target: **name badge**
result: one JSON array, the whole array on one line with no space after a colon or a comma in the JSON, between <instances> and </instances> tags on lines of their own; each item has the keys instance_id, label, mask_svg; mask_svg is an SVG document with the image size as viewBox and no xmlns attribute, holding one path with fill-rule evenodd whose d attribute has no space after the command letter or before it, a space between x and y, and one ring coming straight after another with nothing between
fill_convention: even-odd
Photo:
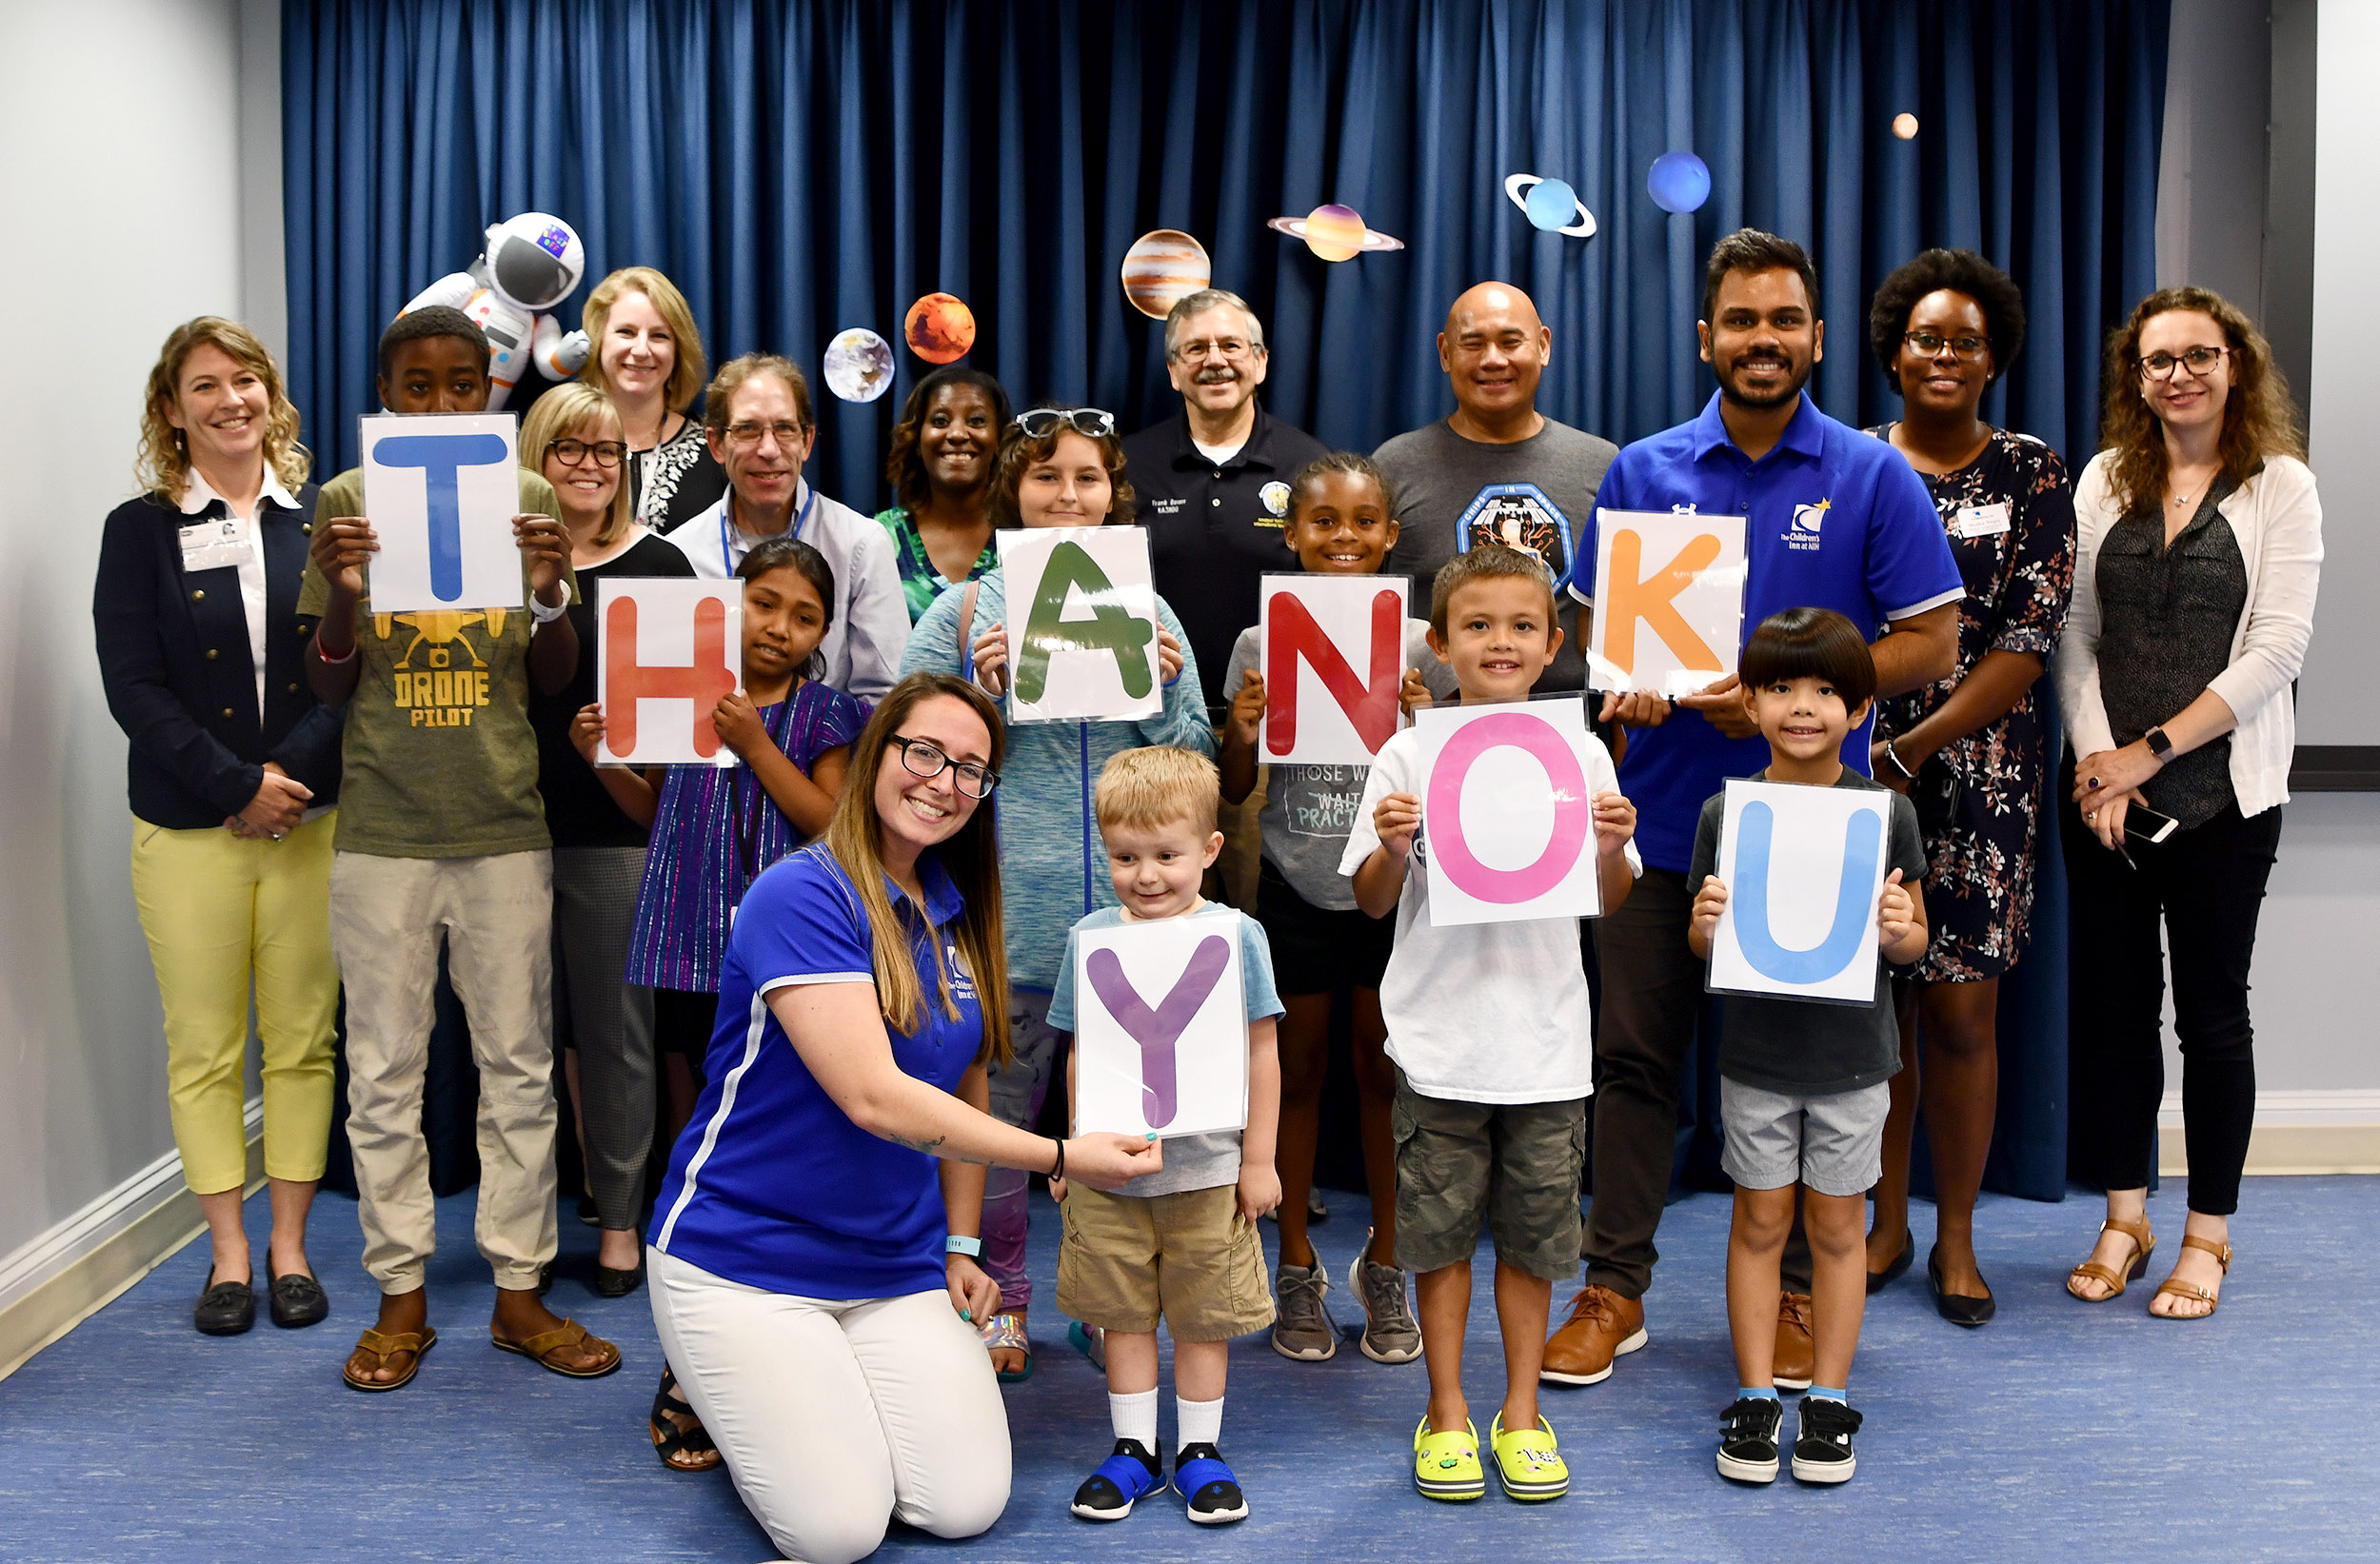
<instances>
[{"instance_id":1,"label":"name badge","mask_svg":"<svg viewBox=\"0 0 2380 1564\"><path fill-rule=\"evenodd\" d=\"M1958 512L1950 529L1952 536L1963 539L1972 539L2006 533L2011 530L2010 509L2006 502L1996 502L1986 505L1962 507Z\"/></svg>"},{"instance_id":2,"label":"name badge","mask_svg":"<svg viewBox=\"0 0 2380 1564\"><path fill-rule=\"evenodd\" d=\"M254 548L239 518L229 517L181 526L179 536L183 568L186 573L227 567L234 567L250 563L255 557Z\"/></svg>"}]
</instances>

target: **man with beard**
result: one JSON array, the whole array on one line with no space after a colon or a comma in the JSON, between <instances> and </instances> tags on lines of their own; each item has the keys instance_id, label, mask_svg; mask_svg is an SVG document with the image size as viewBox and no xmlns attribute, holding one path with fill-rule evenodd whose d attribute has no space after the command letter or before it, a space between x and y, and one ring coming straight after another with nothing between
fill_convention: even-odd
<instances>
[{"instance_id":1,"label":"man with beard","mask_svg":"<svg viewBox=\"0 0 2380 1564\"><path fill-rule=\"evenodd\" d=\"M1187 295L1173 307L1165 322L1165 358L1171 385L1183 396L1183 412L1128 437L1122 445L1139 514L1150 536L1156 591L1177 609L1195 656L1211 719L1220 728L1232 700L1222 685L1237 637L1258 620L1260 575L1297 568L1283 540L1292 479L1307 463L1328 452L1318 439L1263 412L1255 395L1266 377L1268 358L1261 324L1239 295L1210 287Z\"/></svg>"},{"instance_id":2,"label":"man with beard","mask_svg":"<svg viewBox=\"0 0 2380 1564\"><path fill-rule=\"evenodd\" d=\"M1581 557L1592 574L1593 546L1580 551L1575 541L1590 525L1598 486L1617 449L1609 442L1544 416L1536 407L1536 392L1549 356L1551 334L1526 292L1492 281L1472 287L1454 302L1437 344L1458 407L1450 417L1387 440L1373 457L1392 488L1400 532L1385 569L1412 577L1418 601L1425 603L1437 573L1450 559L1482 542L1502 543L1538 555L1554 577L1561 611L1562 644L1535 689L1538 692L1581 690L1586 679L1575 610L1561 595Z\"/></svg>"},{"instance_id":3,"label":"man with beard","mask_svg":"<svg viewBox=\"0 0 2380 1564\"><path fill-rule=\"evenodd\" d=\"M1823 414L1802 390L1824 347L1814 268L1798 244L1746 228L1718 241L1709 260L1697 335L1719 386L1697 419L1628 445L1606 473L1598 501L1604 510L1732 512L1746 515L1748 573L1742 624L1747 634L1774 612L1795 606L1833 608L1877 636L1872 645L1880 697L1909 691L1953 673L1961 578L1925 485L1892 447ZM1597 1036L1592 1192L1585 1240L1586 1283L1545 1352L1544 1378L1583 1385L1608 1377L1616 1356L1646 1344L1642 1298L1657 1256L1654 1242L1672 1172L1681 1064L1695 1035L1706 978L1686 941L1695 892L1686 882L1700 809L1726 779L1757 773L1769 756L1732 676L1672 703L1654 694L1606 695L1601 715L1631 729L1619 772L1620 790L1636 805L1644 873L1629 901L1597 929L1605 980ZM1787 1251L1775 1363L1776 1386L1805 1389L1812 1372L1809 1251L1797 1228ZM1867 775L1870 722L1863 722L1843 743L1843 762ZM1578 544L1583 559L1596 557L1595 520L1587 517ZM1591 579L1572 588L1585 602Z\"/></svg>"}]
</instances>

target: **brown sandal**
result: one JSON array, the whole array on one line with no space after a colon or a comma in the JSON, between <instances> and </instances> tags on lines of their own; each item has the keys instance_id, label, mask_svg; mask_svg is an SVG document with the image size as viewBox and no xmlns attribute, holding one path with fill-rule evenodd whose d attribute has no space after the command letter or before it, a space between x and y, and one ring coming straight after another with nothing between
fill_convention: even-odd
<instances>
[{"instance_id":1,"label":"brown sandal","mask_svg":"<svg viewBox=\"0 0 2380 1564\"><path fill-rule=\"evenodd\" d=\"M2179 1320L2194 1320L2211 1317L2219 1306L2219 1295L2200 1285L2169 1277L2152 1296L2149 1312L2152 1317ZM2184 1250L2195 1249L2214 1256L2222 1274L2227 1277L2233 1253L2229 1242L2219 1243L2187 1233L2181 1242ZM2209 1304L2204 1315L2159 1314L2152 1306L2156 1298L2169 1295Z\"/></svg>"},{"instance_id":2,"label":"brown sandal","mask_svg":"<svg viewBox=\"0 0 2380 1564\"><path fill-rule=\"evenodd\" d=\"M369 1393L392 1391L408 1383L418 1371L421 1359L438 1339L434 1327L425 1325L419 1332L383 1333L375 1329L367 1329L358 1339L356 1353L370 1352L379 1359L373 1369L386 1367L390 1358L399 1355L411 1355L411 1361L400 1377L385 1382L358 1376L354 1369L353 1353L343 1372L345 1381L357 1390Z\"/></svg>"},{"instance_id":3,"label":"brown sandal","mask_svg":"<svg viewBox=\"0 0 2380 1564\"><path fill-rule=\"evenodd\" d=\"M2131 1281L2144 1275L2155 1247L2155 1240L2146 1217L2137 1221L2126 1221L2110 1218L2103 1221L2101 1233L2113 1231L2132 1238L2135 1249L2134 1257L2121 1274L2102 1264L2088 1260L2072 1268L2066 1284L2071 1296L2089 1303L2108 1301L2122 1295ZM2101 1297L2087 1297L2076 1290L2077 1281L2097 1280L2109 1289Z\"/></svg>"},{"instance_id":4,"label":"brown sandal","mask_svg":"<svg viewBox=\"0 0 2380 1564\"><path fill-rule=\"evenodd\" d=\"M615 1344L594 1337L572 1319L565 1319L561 1325L516 1343L491 1333L490 1341L497 1349L530 1358L551 1372L572 1378L594 1378L610 1375L620 1367L623 1359ZM556 1352L584 1345L602 1349L607 1356L597 1368L585 1369L569 1368L555 1360Z\"/></svg>"}]
</instances>

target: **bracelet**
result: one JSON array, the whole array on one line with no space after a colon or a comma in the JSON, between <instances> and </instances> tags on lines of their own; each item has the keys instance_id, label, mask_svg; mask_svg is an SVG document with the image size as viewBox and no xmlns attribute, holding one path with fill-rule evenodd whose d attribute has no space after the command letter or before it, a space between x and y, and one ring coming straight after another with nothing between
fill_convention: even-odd
<instances>
[{"instance_id":1,"label":"bracelet","mask_svg":"<svg viewBox=\"0 0 2380 1564\"><path fill-rule=\"evenodd\" d=\"M1914 773L1898 756L1893 740L1887 738L1883 746L1886 758L1897 773L1905 780L1914 780Z\"/></svg>"},{"instance_id":2,"label":"bracelet","mask_svg":"<svg viewBox=\"0 0 2380 1564\"><path fill-rule=\"evenodd\" d=\"M528 603L535 624L541 625L552 623L567 614L570 604L565 590L564 603L549 609L532 593Z\"/></svg>"},{"instance_id":3,"label":"bracelet","mask_svg":"<svg viewBox=\"0 0 2380 1564\"><path fill-rule=\"evenodd\" d=\"M954 1234L946 1236L945 1248L947 1254L977 1257L981 1257L982 1245L981 1237Z\"/></svg>"},{"instance_id":4,"label":"bracelet","mask_svg":"<svg viewBox=\"0 0 2380 1564\"><path fill-rule=\"evenodd\" d=\"M353 641L346 653L335 657L328 654L322 644L318 634L316 639L315 647L317 656L326 665L336 666L343 665L354 660L357 652L357 645Z\"/></svg>"},{"instance_id":5,"label":"bracelet","mask_svg":"<svg viewBox=\"0 0 2380 1564\"><path fill-rule=\"evenodd\" d=\"M1053 1138L1057 1148L1057 1154L1055 1165L1049 1176L1052 1180L1062 1180L1065 1176L1065 1143L1062 1138Z\"/></svg>"}]
</instances>

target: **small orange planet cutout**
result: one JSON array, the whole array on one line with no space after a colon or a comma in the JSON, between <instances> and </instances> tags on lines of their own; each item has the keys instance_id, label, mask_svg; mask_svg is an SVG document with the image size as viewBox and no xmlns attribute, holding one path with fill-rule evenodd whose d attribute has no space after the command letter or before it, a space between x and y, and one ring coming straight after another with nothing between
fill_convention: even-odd
<instances>
[{"instance_id":1,"label":"small orange planet cutout","mask_svg":"<svg viewBox=\"0 0 2380 1564\"><path fill-rule=\"evenodd\" d=\"M1160 228L1140 236L1124 254L1120 278L1128 301L1141 313L1155 319L1164 319L1178 301L1211 285L1211 259L1198 240L1183 231Z\"/></svg>"},{"instance_id":2,"label":"small orange planet cutout","mask_svg":"<svg viewBox=\"0 0 2380 1564\"><path fill-rule=\"evenodd\" d=\"M938 291L926 294L913 304L904 317L903 331L907 346L920 359L939 365L951 363L967 354L976 340L976 323L967 306L954 295Z\"/></svg>"},{"instance_id":3,"label":"small orange planet cutout","mask_svg":"<svg viewBox=\"0 0 2380 1564\"><path fill-rule=\"evenodd\" d=\"M1908 112L1902 112L1895 116L1892 125L1894 134L1898 138L1904 140L1913 139L1918 131L1919 124L1915 116Z\"/></svg>"}]
</instances>

